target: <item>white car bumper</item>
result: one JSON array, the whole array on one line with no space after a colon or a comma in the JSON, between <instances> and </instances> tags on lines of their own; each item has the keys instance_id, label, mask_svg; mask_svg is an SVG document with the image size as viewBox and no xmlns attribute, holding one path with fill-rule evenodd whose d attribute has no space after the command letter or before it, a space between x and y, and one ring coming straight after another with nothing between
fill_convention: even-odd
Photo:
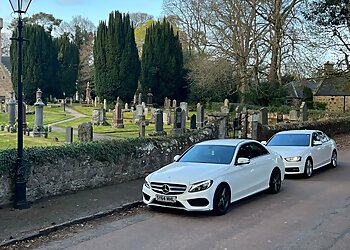
<instances>
[{"instance_id":1,"label":"white car bumper","mask_svg":"<svg viewBox=\"0 0 350 250\"><path fill-rule=\"evenodd\" d=\"M161 193L155 192L150 188L149 188L144 185L142 190L143 194L143 202L148 205L155 206L172 208L181 209L189 211L207 211L212 210L212 201L214 193L213 186L206 190L198 192L192 193L187 192L187 189L184 193L176 195L166 195Z\"/></svg>"},{"instance_id":2,"label":"white car bumper","mask_svg":"<svg viewBox=\"0 0 350 250\"><path fill-rule=\"evenodd\" d=\"M288 162L284 160L285 168L285 174L289 175L296 174L303 174L304 172L304 163L300 161L301 162Z\"/></svg>"}]
</instances>

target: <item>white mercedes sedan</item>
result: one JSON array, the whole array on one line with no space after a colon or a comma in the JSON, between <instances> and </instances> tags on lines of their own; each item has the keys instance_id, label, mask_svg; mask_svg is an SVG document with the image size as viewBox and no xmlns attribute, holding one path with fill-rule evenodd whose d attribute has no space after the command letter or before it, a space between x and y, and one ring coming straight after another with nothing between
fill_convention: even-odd
<instances>
[{"instance_id":1,"label":"white mercedes sedan","mask_svg":"<svg viewBox=\"0 0 350 250\"><path fill-rule=\"evenodd\" d=\"M188 149L183 155L174 157L174 162L150 174L145 178L145 182L142 189L144 203L150 206L156 206L183 209L189 211L204 211L211 210L217 215L222 215L226 213L230 203L236 201L253 194L267 189L272 193L279 193L285 172L283 160L280 155L268 149L260 143L254 140L232 139L223 139L221 140L212 140L206 141L196 144Z\"/></svg>"},{"instance_id":2,"label":"white mercedes sedan","mask_svg":"<svg viewBox=\"0 0 350 250\"><path fill-rule=\"evenodd\" d=\"M307 179L313 175L313 170L328 165L335 168L337 165L337 146L335 141L327 136L326 134L318 130L291 130L277 133L272 137L270 139L266 144L268 148L278 153L283 157L284 161L286 174L303 174Z\"/></svg>"}]
</instances>

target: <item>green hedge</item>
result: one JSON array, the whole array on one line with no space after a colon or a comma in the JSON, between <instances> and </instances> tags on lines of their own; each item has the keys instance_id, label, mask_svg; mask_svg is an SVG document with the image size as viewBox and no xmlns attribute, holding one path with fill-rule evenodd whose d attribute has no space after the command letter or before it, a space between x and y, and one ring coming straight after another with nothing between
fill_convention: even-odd
<instances>
[{"instance_id":1,"label":"green hedge","mask_svg":"<svg viewBox=\"0 0 350 250\"><path fill-rule=\"evenodd\" d=\"M43 147L25 148L23 156L25 165L27 170L28 175L31 166L40 165L47 163L52 163L63 158L70 158L93 159L102 162L114 162L120 155L133 155L137 153L137 149L148 143L152 143L156 145L160 145L164 142L169 142L175 138L180 144L191 144L188 133L187 135L172 137L138 138L103 140L81 143L75 143L68 145L53 147ZM9 173L12 175L14 172L15 164L17 153L16 149L0 150L0 174ZM199 131L190 134L195 136Z\"/></svg>"}]
</instances>

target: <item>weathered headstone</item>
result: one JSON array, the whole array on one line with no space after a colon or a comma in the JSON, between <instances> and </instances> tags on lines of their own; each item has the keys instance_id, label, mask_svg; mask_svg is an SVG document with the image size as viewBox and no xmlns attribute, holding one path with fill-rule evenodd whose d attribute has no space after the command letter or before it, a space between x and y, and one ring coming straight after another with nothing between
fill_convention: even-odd
<instances>
[{"instance_id":1,"label":"weathered headstone","mask_svg":"<svg viewBox=\"0 0 350 250\"><path fill-rule=\"evenodd\" d=\"M176 109L177 105L177 102L175 98L172 102L172 108L175 109ZM169 107L170 105L170 99L169 101Z\"/></svg>"},{"instance_id":2,"label":"weathered headstone","mask_svg":"<svg viewBox=\"0 0 350 250\"><path fill-rule=\"evenodd\" d=\"M134 122L136 123L140 121L141 114L142 116L144 111L144 110L142 105L138 105L137 104L136 109L134 112Z\"/></svg>"},{"instance_id":3,"label":"weathered headstone","mask_svg":"<svg viewBox=\"0 0 350 250\"><path fill-rule=\"evenodd\" d=\"M196 119L197 119L195 114L193 114L190 119L190 129L192 130L196 129L196 121L197 123Z\"/></svg>"},{"instance_id":4,"label":"weathered headstone","mask_svg":"<svg viewBox=\"0 0 350 250\"><path fill-rule=\"evenodd\" d=\"M163 123L166 125L170 125L171 123L171 111L169 110L165 110L163 113Z\"/></svg>"},{"instance_id":5,"label":"weathered headstone","mask_svg":"<svg viewBox=\"0 0 350 250\"><path fill-rule=\"evenodd\" d=\"M146 128L145 115L141 114L143 115L140 115L139 126L139 137L145 137Z\"/></svg>"},{"instance_id":6,"label":"weathered headstone","mask_svg":"<svg viewBox=\"0 0 350 250\"><path fill-rule=\"evenodd\" d=\"M185 110L182 110L182 115L181 113L182 119L181 124L181 128L183 132L186 132L186 128L187 114Z\"/></svg>"},{"instance_id":7,"label":"weathered headstone","mask_svg":"<svg viewBox=\"0 0 350 250\"><path fill-rule=\"evenodd\" d=\"M268 109L263 107L263 109L262 107L259 111L259 120L258 122L262 125L268 125Z\"/></svg>"},{"instance_id":8,"label":"weathered headstone","mask_svg":"<svg viewBox=\"0 0 350 250\"><path fill-rule=\"evenodd\" d=\"M139 105L142 104L142 93L139 93L138 98L138 103Z\"/></svg>"},{"instance_id":9,"label":"weathered headstone","mask_svg":"<svg viewBox=\"0 0 350 250\"><path fill-rule=\"evenodd\" d=\"M283 122L283 114L279 113L277 115L277 121L275 122L279 123Z\"/></svg>"},{"instance_id":10,"label":"weathered headstone","mask_svg":"<svg viewBox=\"0 0 350 250\"><path fill-rule=\"evenodd\" d=\"M75 101L78 102L79 100L79 93L80 92L76 91L75 96Z\"/></svg>"},{"instance_id":11,"label":"weathered headstone","mask_svg":"<svg viewBox=\"0 0 350 250\"><path fill-rule=\"evenodd\" d=\"M78 135L79 141L84 142L92 141L93 139L93 127L91 122L86 122L79 125L78 126Z\"/></svg>"},{"instance_id":12,"label":"weathered headstone","mask_svg":"<svg viewBox=\"0 0 350 250\"><path fill-rule=\"evenodd\" d=\"M97 105L97 97L95 97L94 100L94 106L96 109Z\"/></svg>"},{"instance_id":13,"label":"weathered headstone","mask_svg":"<svg viewBox=\"0 0 350 250\"><path fill-rule=\"evenodd\" d=\"M229 107L229 101L230 100L226 99L224 101L224 106Z\"/></svg>"},{"instance_id":14,"label":"weathered headstone","mask_svg":"<svg viewBox=\"0 0 350 250\"><path fill-rule=\"evenodd\" d=\"M125 110L129 110L129 106L128 103L125 103L124 108Z\"/></svg>"},{"instance_id":15,"label":"weathered headstone","mask_svg":"<svg viewBox=\"0 0 350 250\"><path fill-rule=\"evenodd\" d=\"M107 110L107 101L105 98L103 101L103 109L106 110Z\"/></svg>"},{"instance_id":16,"label":"weathered headstone","mask_svg":"<svg viewBox=\"0 0 350 250\"><path fill-rule=\"evenodd\" d=\"M119 128L124 128L123 119L123 117L121 107L118 101L115 106L115 108L113 120L113 126Z\"/></svg>"},{"instance_id":17,"label":"weathered headstone","mask_svg":"<svg viewBox=\"0 0 350 250\"><path fill-rule=\"evenodd\" d=\"M96 108L93 110L92 117L92 124L95 125L106 125L106 115L105 117L106 111L103 109Z\"/></svg>"},{"instance_id":18,"label":"weathered headstone","mask_svg":"<svg viewBox=\"0 0 350 250\"><path fill-rule=\"evenodd\" d=\"M174 117L174 126L173 133L176 135L182 134L183 131L182 126L182 115L183 113L181 108L179 107L178 106L175 110Z\"/></svg>"},{"instance_id":19,"label":"weathered headstone","mask_svg":"<svg viewBox=\"0 0 350 250\"><path fill-rule=\"evenodd\" d=\"M165 96L164 103L164 107L163 105L164 109L165 110L167 110L171 107L167 105L170 103L167 101L170 100L166 97Z\"/></svg>"},{"instance_id":20,"label":"weathered headstone","mask_svg":"<svg viewBox=\"0 0 350 250\"><path fill-rule=\"evenodd\" d=\"M185 115L186 119L187 119L189 111L188 107L188 103L186 102L180 102L180 108L185 111Z\"/></svg>"},{"instance_id":21,"label":"weathered headstone","mask_svg":"<svg viewBox=\"0 0 350 250\"><path fill-rule=\"evenodd\" d=\"M300 112L296 110L291 110L289 113L289 119L291 122L295 122L299 121Z\"/></svg>"},{"instance_id":22,"label":"weathered headstone","mask_svg":"<svg viewBox=\"0 0 350 250\"><path fill-rule=\"evenodd\" d=\"M33 136L36 137L40 137L44 135L44 136L46 135L45 130L43 124L43 108L45 105L42 101L41 96L42 98L42 92L39 88L36 93L36 95L37 99L35 105L34 103L35 111L35 115L33 131Z\"/></svg>"},{"instance_id":23,"label":"weathered headstone","mask_svg":"<svg viewBox=\"0 0 350 250\"><path fill-rule=\"evenodd\" d=\"M164 132L163 121L163 113L161 109L157 109L155 112L155 134L158 135L163 135L165 131Z\"/></svg>"},{"instance_id":24,"label":"weathered headstone","mask_svg":"<svg viewBox=\"0 0 350 250\"><path fill-rule=\"evenodd\" d=\"M73 128L71 126L67 126L69 127L66 127L66 132L65 143L69 144L73 143Z\"/></svg>"},{"instance_id":25,"label":"weathered headstone","mask_svg":"<svg viewBox=\"0 0 350 250\"><path fill-rule=\"evenodd\" d=\"M308 110L306 102L302 102L301 106L300 107L300 122L303 122L308 121Z\"/></svg>"},{"instance_id":26,"label":"weathered headstone","mask_svg":"<svg viewBox=\"0 0 350 250\"><path fill-rule=\"evenodd\" d=\"M12 126L16 123L16 102L14 92L11 92L11 97L8 102L7 104L8 106L8 123L11 127Z\"/></svg>"},{"instance_id":27,"label":"weathered headstone","mask_svg":"<svg viewBox=\"0 0 350 250\"><path fill-rule=\"evenodd\" d=\"M199 102L197 105L197 120L196 122L197 128L203 128L204 124L204 109L203 104L202 106Z\"/></svg>"},{"instance_id":28,"label":"weathered headstone","mask_svg":"<svg viewBox=\"0 0 350 250\"><path fill-rule=\"evenodd\" d=\"M149 89L149 92L147 94L147 106L152 106L153 104L153 94L151 93L151 89Z\"/></svg>"}]
</instances>

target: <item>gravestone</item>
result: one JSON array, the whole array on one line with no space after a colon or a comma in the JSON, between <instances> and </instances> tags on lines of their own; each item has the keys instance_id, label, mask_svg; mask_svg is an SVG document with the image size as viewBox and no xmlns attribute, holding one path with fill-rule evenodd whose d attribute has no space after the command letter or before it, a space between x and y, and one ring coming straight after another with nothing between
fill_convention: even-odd
<instances>
[{"instance_id":1,"label":"gravestone","mask_svg":"<svg viewBox=\"0 0 350 250\"><path fill-rule=\"evenodd\" d=\"M185 111L185 116L187 121L188 114L189 112L188 107L188 103L186 102L180 102L180 108Z\"/></svg>"},{"instance_id":2,"label":"gravestone","mask_svg":"<svg viewBox=\"0 0 350 250\"><path fill-rule=\"evenodd\" d=\"M16 123L16 105L15 94L14 92L10 92L11 96L7 104L8 106L8 123L11 127L12 126Z\"/></svg>"},{"instance_id":3,"label":"gravestone","mask_svg":"<svg viewBox=\"0 0 350 250\"><path fill-rule=\"evenodd\" d=\"M204 124L204 106L199 103L197 105L197 115L196 120L197 118L196 124L197 128L203 128Z\"/></svg>"},{"instance_id":4,"label":"gravestone","mask_svg":"<svg viewBox=\"0 0 350 250\"><path fill-rule=\"evenodd\" d=\"M93 139L93 127L91 122L84 122L86 123L79 124L78 127L78 135L79 141L84 142L92 141Z\"/></svg>"},{"instance_id":5,"label":"gravestone","mask_svg":"<svg viewBox=\"0 0 350 250\"><path fill-rule=\"evenodd\" d=\"M291 122L295 122L299 121L300 112L296 110L291 110L289 113L289 119Z\"/></svg>"},{"instance_id":6,"label":"gravestone","mask_svg":"<svg viewBox=\"0 0 350 250\"><path fill-rule=\"evenodd\" d=\"M220 110L222 115L228 116L229 114L229 107L227 106L221 106Z\"/></svg>"},{"instance_id":7,"label":"gravestone","mask_svg":"<svg viewBox=\"0 0 350 250\"><path fill-rule=\"evenodd\" d=\"M277 121L275 122L279 123L283 122L283 114L279 113L277 115Z\"/></svg>"},{"instance_id":8,"label":"gravestone","mask_svg":"<svg viewBox=\"0 0 350 250\"><path fill-rule=\"evenodd\" d=\"M43 108L45 105L42 101L41 96L42 98L42 92L39 88L36 93L36 95L37 99L35 105L34 103L35 111L35 115L33 131L33 136L36 137L46 136L45 130L43 124Z\"/></svg>"},{"instance_id":9,"label":"gravestone","mask_svg":"<svg viewBox=\"0 0 350 250\"><path fill-rule=\"evenodd\" d=\"M145 137L146 127L145 115L141 114L143 115L140 115L139 120L139 137Z\"/></svg>"},{"instance_id":10,"label":"gravestone","mask_svg":"<svg viewBox=\"0 0 350 250\"><path fill-rule=\"evenodd\" d=\"M93 110L92 117L92 125L106 125L106 119L105 115L106 111L103 109L96 108Z\"/></svg>"},{"instance_id":11,"label":"gravestone","mask_svg":"<svg viewBox=\"0 0 350 250\"><path fill-rule=\"evenodd\" d=\"M174 123L173 134L178 135L182 134L183 130L182 129L182 115L183 113L181 108L179 107L178 106L175 110L174 117Z\"/></svg>"},{"instance_id":12,"label":"gravestone","mask_svg":"<svg viewBox=\"0 0 350 250\"><path fill-rule=\"evenodd\" d=\"M72 108L73 104L73 98L70 98L70 105Z\"/></svg>"},{"instance_id":13,"label":"gravestone","mask_svg":"<svg viewBox=\"0 0 350 250\"><path fill-rule=\"evenodd\" d=\"M142 93L139 93L138 98L138 103L139 105L142 104Z\"/></svg>"},{"instance_id":14,"label":"gravestone","mask_svg":"<svg viewBox=\"0 0 350 250\"><path fill-rule=\"evenodd\" d=\"M107 101L105 98L103 101L103 109L106 110L107 110Z\"/></svg>"},{"instance_id":15,"label":"gravestone","mask_svg":"<svg viewBox=\"0 0 350 250\"><path fill-rule=\"evenodd\" d=\"M66 132L65 143L69 144L73 143L73 128L71 126L67 126L69 127L66 127Z\"/></svg>"},{"instance_id":16,"label":"gravestone","mask_svg":"<svg viewBox=\"0 0 350 250\"><path fill-rule=\"evenodd\" d=\"M192 130L196 129L196 121L197 123L196 119L197 119L195 114L193 114L190 119L190 129Z\"/></svg>"},{"instance_id":17,"label":"gravestone","mask_svg":"<svg viewBox=\"0 0 350 250\"><path fill-rule=\"evenodd\" d=\"M182 119L181 124L181 128L183 132L186 132L186 128L187 114L185 110L182 110L182 114L181 115Z\"/></svg>"},{"instance_id":18,"label":"gravestone","mask_svg":"<svg viewBox=\"0 0 350 250\"><path fill-rule=\"evenodd\" d=\"M229 101L230 100L226 99L224 101L224 106L229 107Z\"/></svg>"},{"instance_id":19,"label":"gravestone","mask_svg":"<svg viewBox=\"0 0 350 250\"><path fill-rule=\"evenodd\" d=\"M301 106L300 107L300 122L303 122L308 121L308 110L306 102L302 102Z\"/></svg>"},{"instance_id":20,"label":"gravestone","mask_svg":"<svg viewBox=\"0 0 350 250\"><path fill-rule=\"evenodd\" d=\"M97 97L95 97L94 100L94 106L96 109L97 105Z\"/></svg>"},{"instance_id":21,"label":"gravestone","mask_svg":"<svg viewBox=\"0 0 350 250\"><path fill-rule=\"evenodd\" d=\"M166 134L164 130L163 123L163 111L161 109L157 109L155 112L155 130L154 134L157 135L164 135Z\"/></svg>"},{"instance_id":22,"label":"gravestone","mask_svg":"<svg viewBox=\"0 0 350 250\"><path fill-rule=\"evenodd\" d=\"M134 123L136 123L140 121L140 118L143 114L144 110L142 105L138 105L137 104L136 109L134 112Z\"/></svg>"},{"instance_id":23,"label":"gravestone","mask_svg":"<svg viewBox=\"0 0 350 250\"><path fill-rule=\"evenodd\" d=\"M171 123L171 111L169 110L165 110L163 113L163 123L167 125L170 125Z\"/></svg>"},{"instance_id":24,"label":"gravestone","mask_svg":"<svg viewBox=\"0 0 350 250\"><path fill-rule=\"evenodd\" d=\"M172 107L174 110L177 106L177 102L175 98L172 102ZM170 105L170 99L169 101L169 107Z\"/></svg>"},{"instance_id":25,"label":"gravestone","mask_svg":"<svg viewBox=\"0 0 350 250\"><path fill-rule=\"evenodd\" d=\"M261 108L259 111L259 118L258 123L260 123L262 125L268 125L268 109L266 108Z\"/></svg>"},{"instance_id":26,"label":"gravestone","mask_svg":"<svg viewBox=\"0 0 350 250\"><path fill-rule=\"evenodd\" d=\"M129 110L129 107L128 103L125 103L124 109L127 111Z\"/></svg>"},{"instance_id":27,"label":"gravestone","mask_svg":"<svg viewBox=\"0 0 350 250\"><path fill-rule=\"evenodd\" d=\"M80 92L76 91L75 96L75 102L79 102L79 93Z\"/></svg>"},{"instance_id":28,"label":"gravestone","mask_svg":"<svg viewBox=\"0 0 350 250\"><path fill-rule=\"evenodd\" d=\"M147 94L147 106L153 106L153 94L151 93L151 89L149 89L149 92Z\"/></svg>"},{"instance_id":29,"label":"gravestone","mask_svg":"<svg viewBox=\"0 0 350 250\"><path fill-rule=\"evenodd\" d=\"M92 100L91 93L90 83L88 82L87 81L86 92L86 97L85 102L86 100L87 104L90 104Z\"/></svg>"},{"instance_id":30,"label":"gravestone","mask_svg":"<svg viewBox=\"0 0 350 250\"><path fill-rule=\"evenodd\" d=\"M164 106L163 104L164 110L166 110L170 109L169 100L166 96L164 100Z\"/></svg>"},{"instance_id":31,"label":"gravestone","mask_svg":"<svg viewBox=\"0 0 350 250\"><path fill-rule=\"evenodd\" d=\"M123 120L123 116L120 104L119 103L118 101L115 106L115 108L113 120L113 126L117 128L124 128Z\"/></svg>"}]
</instances>

